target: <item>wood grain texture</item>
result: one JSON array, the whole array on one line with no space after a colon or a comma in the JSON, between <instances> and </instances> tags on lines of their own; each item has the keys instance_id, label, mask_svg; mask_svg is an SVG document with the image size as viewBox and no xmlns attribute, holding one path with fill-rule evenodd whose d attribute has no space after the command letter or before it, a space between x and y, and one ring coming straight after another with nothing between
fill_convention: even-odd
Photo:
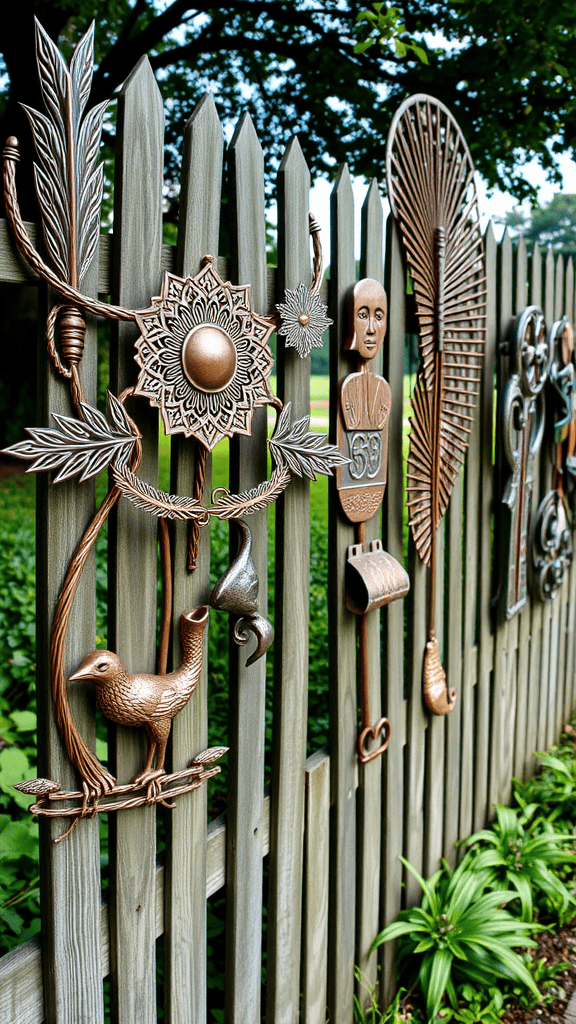
<instances>
[{"instance_id":1,"label":"wood grain texture","mask_svg":"<svg viewBox=\"0 0 576 1024\"><path fill-rule=\"evenodd\" d=\"M513 620L506 620L500 614L494 639L494 672L492 692L490 735L490 758L488 804L488 814L491 819L494 814L493 805L501 801L501 791L507 780L504 776L504 765L509 751L505 748L509 721L507 717L510 701L511 663L515 653L511 632ZM502 534L505 512L502 506L502 493L509 471L504 455L502 439L502 400L510 372L510 359L501 351L496 363L497 373L497 435L496 450L498 482L496 524L498 529L497 538L499 555L496 561L503 573L501 584L505 589L505 575L507 571L507 556ZM499 248L499 273L498 338L501 343L507 335L514 312L513 305L513 253L510 232L506 230Z\"/></svg>"},{"instance_id":2,"label":"wood grain texture","mask_svg":"<svg viewBox=\"0 0 576 1024\"><path fill-rule=\"evenodd\" d=\"M464 574L462 621L462 665L460 711L460 746L458 839L467 838L473 830L474 794L474 739L477 725L475 699L478 666L477 625L480 613L480 570L479 555L480 541L483 531L491 532L491 510L484 508L481 498L482 490L482 387L480 383L478 401L471 429L465 467L463 504L464 508L464 544L465 554L463 570ZM486 240L484 261L486 267Z\"/></svg>"},{"instance_id":3,"label":"wood grain texture","mask_svg":"<svg viewBox=\"0 0 576 1024\"><path fill-rule=\"evenodd\" d=\"M516 692L517 696L514 733L512 774L517 777L522 777L526 755L526 719L528 703L529 661L531 621L531 601L520 613L518 628L518 643ZM520 311L528 305L528 263L526 247L523 236L519 235L516 249L514 300L515 310Z\"/></svg>"},{"instance_id":4,"label":"wood grain texture","mask_svg":"<svg viewBox=\"0 0 576 1024\"><path fill-rule=\"evenodd\" d=\"M574 558L568 572L566 581L564 633L564 650L560 670L564 683L563 708L563 717L565 721L572 714L573 680L573 631L574 627L573 588ZM565 275L564 308L565 313L573 322L574 310L575 283L574 276L574 263L572 257L567 260Z\"/></svg>"},{"instance_id":5,"label":"wood grain texture","mask_svg":"<svg viewBox=\"0 0 576 1024\"><path fill-rule=\"evenodd\" d=\"M90 819L82 821L65 841L55 847L51 842L65 831L62 821L46 821L40 823L40 884L43 943L42 948L45 1016L49 1024L102 1023L104 1014L100 964L100 867L98 822ZM79 780L71 766L56 727L50 688L49 644L55 605L69 560L94 512L94 481L78 484L77 479L52 486L48 474L37 476L36 531L36 613L37 617L36 684L38 722L43 724L38 731L38 775L55 780L64 788L77 788ZM91 554L80 579L69 624L65 656L65 672L70 675L95 644L95 562ZM39 423L48 424L50 413L73 414L67 384L53 372L46 355L43 334L47 308L45 291L42 287L39 314ZM77 728L92 750L95 744L95 705L92 687L77 687L69 692L70 709ZM93 320L88 325L81 375L87 401L96 404L96 330ZM97 257L84 280L84 287L94 295L97 287Z\"/></svg>"},{"instance_id":6,"label":"wood grain texture","mask_svg":"<svg viewBox=\"0 0 576 1024\"><path fill-rule=\"evenodd\" d=\"M553 630L554 602L547 602L543 605L542 616L542 639L540 657L540 710L538 734L538 749L543 749L553 741L549 738L554 735L554 712L556 683L555 672L551 672L551 658L556 658L556 644ZM548 454L550 442L550 429L547 423L540 453L539 476L535 476L535 484L532 507L534 516L541 501L551 488L552 480L552 465ZM552 246L548 245L544 265L543 298L543 308L548 331L554 320L555 314L555 290L556 268Z\"/></svg>"},{"instance_id":7,"label":"wood grain texture","mask_svg":"<svg viewBox=\"0 0 576 1024\"><path fill-rule=\"evenodd\" d=\"M487 329L481 391L478 410L481 431L479 511L482 528L479 533L478 614L478 635L479 651L475 703L476 711L474 753L474 780L473 831L484 827L489 807L488 785L489 767L491 677L493 662L493 645L491 603L493 588L491 568L491 531L485 526L492 523L494 495L493 441L494 405L494 379L498 326L496 297L497 277L497 247L491 222L485 233L486 286L487 292L486 323Z\"/></svg>"},{"instance_id":8,"label":"wood grain texture","mask_svg":"<svg viewBox=\"0 0 576 1024\"><path fill-rule=\"evenodd\" d=\"M276 504L276 531L275 638L271 802L271 843L269 884L266 1017L281 1024L297 1024L299 1016L300 980L301 917L307 720L310 523L309 480L293 479ZM311 278L308 220L310 177L298 140L295 136L290 142L280 165L278 179L278 299L283 302L284 288L295 289L300 282L308 283ZM284 404L291 401L293 420L310 414L310 358L303 359L279 337L277 347L277 372L278 394Z\"/></svg>"},{"instance_id":9,"label":"wood grain texture","mask_svg":"<svg viewBox=\"0 0 576 1024\"><path fill-rule=\"evenodd\" d=\"M533 774L536 768L536 762L533 756L534 751L538 749L538 727L541 720L540 709L540 652L542 635L543 607L541 601L532 601L530 619L531 620L529 670L528 701L526 736L526 752L524 770L525 777ZM535 245L531 256L530 279L530 304L542 306L542 255L539 246ZM540 452L535 460L535 479L539 479Z\"/></svg>"},{"instance_id":10,"label":"wood grain texture","mask_svg":"<svg viewBox=\"0 0 576 1024\"><path fill-rule=\"evenodd\" d=\"M366 983L375 988L377 980L377 954L368 955L369 948L379 928L382 815L382 778L383 762L388 752L366 765L359 765L359 784L357 801L358 827L357 866L357 906L355 963L360 969L366 984L357 986L356 994L364 1007L369 999ZM362 209L362 224L360 278L367 277L383 282L383 210L377 181L372 179ZM377 723L382 713L380 610L367 614L368 667L371 721ZM367 542L381 537L381 509L365 526ZM382 374L382 348L370 364L373 374ZM402 402L400 391L392 397L392 404Z\"/></svg>"},{"instance_id":11,"label":"wood grain texture","mask_svg":"<svg viewBox=\"0 0 576 1024\"><path fill-rule=\"evenodd\" d=\"M265 658L245 669L248 650L231 644L229 696L229 756L228 833L225 1005L226 1020L232 1024L260 1024L262 906L262 816L264 753ZM235 283L250 283L252 304L255 311L264 312L266 300L266 257L264 203L263 156L251 119L244 114L238 125L231 144L229 170L232 204L230 223L233 251L232 278ZM234 438L230 444L230 485L233 492L254 486L266 478L266 410L261 408L254 413L251 437ZM267 615L267 543L266 510L250 516L253 558L260 581L259 602L261 615Z\"/></svg>"},{"instance_id":12,"label":"wood grain texture","mask_svg":"<svg viewBox=\"0 0 576 1024\"><path fill-rule=\"evenodd\" d=\"M206 1022L206 871L207 785L177 801L177 810L167 816L165 969L166 973L164 1006L168 1024L186 1024L192 1018L196 1024ZM176 272L184 277L198 272L203 255L217 253L220 215L223 150L223 134L212 97L207 94L199 103L186 125L182 166ZM193 573L187 571L188 523L175 523L173 537L173 665L179 665L181 652L179 623L182 612L206 603L209 595L210 528L200 530L197 567ZM208 740L208 686L206 656L209 625L205 637L205 657L199 685L192 699L173 721L171 739L171 770L182 770L198 752L206 748ZM175 436L171 442L171 493L193 495L198 444L193 440ZM207 457L205 493L209 496L211 488L211 460Z\"/></svg>"},{"instance_id":13,"label":"wood grain texture","mask_svg":"<svg viewBox=\"0 0 576 1024\"><path fill-rule=\"evenodd\" d=\"M454 866L457 858L456 843L459 836L459 816L460 794L463 782L461 769L468 758L469 751L461 746L463 706L462 694L463 656L463 551L462 538L464 526L463 517L463 472L453 488L446 516L447 567L445 668L448 686L457 689L457 703L455 709L446 717L445 732L445 770L444 793L443 850L449 865ZM469 454L468 449L465 464L467 469ZM471 710L468 702L468 715Z\"/></svg>"},{"instance_id":14,"label":"wood grain texture","mask_svg":"<svg viewBox=\"0 0 576 1024\"><path fill-rule=\"evenodd\" d=\"M404 803L404 747L406 731L406 703L404 699L403 659L404 635L404 600L399 600L382 609L383 639L383 709L392 723L391 739L383 761L383 788L381 814L382 855L381 868L381 925L385 926L397 917L402 901L402 866L399 858L403 851L404 818L398 812ZM389 452L388 481L383 503L383 546L402 564L404 560L402 529L404 501L404 484L402 458L403 432L404 343L406 326L405 273L398 232L393 217L389 216L386 223L385 286L389 301L388 330L383 349L383 373L389 383L393 397L389 422ZM382 1006L388 1006L394 994L396 980L395 963L395 945L386 942L380 949L380 961L382 970L381 999Z\"/></svg>"},{"instance_id":15,"label":"wood grain texture","mask_svg":"<svg viewBox=\"0 0 576 1024\"><path fill-rule=\"evenodd\" d=\"M159 294L162 221L163 110L161 98L147 58L142 58L125 84L119 96L115 188L114 301L132 308L148 304L151 296ZM111 1017L123 1024L152 1024L156 1019L155 948L154 924L155 906L153 889L156 849L156 808L146 807L110 817ZM109 525L109 590L110 612L109 646L117 652L128 671L154 672L156 651L157 524L154 518L121 500ZM142 769L146 742L145 731L110 726L111 765L120 782L127 782ZM132 345L139 332L134 324L118 324L113 333L111 351L111 390L116 394L136 380ZM157 413L140 401L135 411L144 446L141 477L154 485L157 479Z\"/></svg>"},{"instance_id":16,"label":"wood grain texture","mask_svg":"<svg viewBox=\"0 0 576 1024\"><path fill-rule=\"evenodd\" d=\"M426 735L426 751L424 797L424 819L423 864L424 873L426 878L440 868L443 851L445 755L446 716L438 716L428 713L428 725ZM436 546L437 557L436 568L436 593L444 596L445 568L446 518L438 524ZM445 662L444 627L444 600L436 601L434 627L438 642L440 658Z\"/></svg>"},{"instance_id":17,"label":"wood grain texture","mask_svg":"<svg viewBox=\"0 0 576 1024\"><path fill-rule=\"evenodd\" d=\"M329 1008L331 1024L349 1024L353 1010L355 942L352 924L355 920L356 838L355 779L358 708L356 688L356 619L345 607L345 567L347 548L354 540L354 529L341 512L334 479L329 481L329 573L328 577L331 787L332 792L329 965ZM349 372L349 364L342 354L342 346L348 325L347 304L350 289L356 279L354 253L354 204L348 167L340 168L331 196L331 256L330 317L334 321L330 333L330 438L335 443L336 422L339 380Z\"/></svg>"},{"instance_id":18,"label":"wood grain texture","mask_svg":"<svg viewBox=\"0 0 576 1024\"><path fill-rule=\"evenodd\" d=\"M304 905L302 944L302 985L301 1024L325 1024L327 1017L328 933L329 823L330 799L330 761L326 751L322 749L307 759L305 772L306 788L306 809Z\"/></svg>"},{"instance_id":19,"label":"wood grain texture","mask_svg":"<svg viewBox=\"0 0 576 1024\"><path fill-rule=\"evenodd\" d=\"M34 937L0 958L0 1019L3 1024L41 1024L45 1019L43 1006L41 956L39 937ZM223 817L211 822L207 829L206 850L206 883L205 898L209 897L224 886L226 879L226 826ZM153 938L158 938L164 931L164 909L165 871L162 866L156 869L153 885L154 912ZM104 905L100 909L100 921L99 936L101 977L106 977L110 971L108 907ZM269 797L264 797L262 811L262 857L269 853ZM325 753L307 759L306 768L313 772ZM318 833L318 843L327 849L328 833L326 828ZM327 870L323 876L327 897ZM324 771L327 777L330 769L325 765ZM325 929L327 920L325 912L323 918ZM97 920L94 926L98 931Z\"/></svg>"}]
</instances>

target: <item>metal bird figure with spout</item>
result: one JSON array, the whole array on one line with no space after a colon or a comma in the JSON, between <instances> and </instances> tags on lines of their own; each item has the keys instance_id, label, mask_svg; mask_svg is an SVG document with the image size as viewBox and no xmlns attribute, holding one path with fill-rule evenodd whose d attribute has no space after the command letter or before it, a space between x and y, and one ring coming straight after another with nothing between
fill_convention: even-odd
<instances>
[{"instance_id":1,"label":"metal bird figure with spout","mask_svg":"<svg viewBox=\"0 0 576 1024\"><path fill-rule=\"evenodd\" d=\"M107 650L95 650L86 657L77 671L68 678L70 682L88 681L94 685L98 704L106 717L117 724L132 727L144 726L147 734L148 745L144 769L134 780L134 785L148 784L165 774L164 767L165 752L173 718L188 703L199 681L203 657L203 639L209 612L208 606L202 606L193 611L183 613L180 620L181 638L183 657L178 669L166 675L154 675L139 673L129 674L116 654ZM152 770L152 761L156 752L156 767Z\"/></svg>"}]
</instances>

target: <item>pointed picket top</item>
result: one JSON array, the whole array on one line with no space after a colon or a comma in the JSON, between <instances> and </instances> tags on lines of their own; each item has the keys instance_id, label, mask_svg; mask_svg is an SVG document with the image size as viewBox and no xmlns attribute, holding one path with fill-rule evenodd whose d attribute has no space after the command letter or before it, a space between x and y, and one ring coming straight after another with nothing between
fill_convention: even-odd
<instances>
[{"instance_id":1,"label":"pointed picket top","mask_svg":"<svg viewBox=\"0 0 576 1024\"><path fill-rule=\"evenodd\" d=\"M574 323L574 262L571 255L566 262L565 277L565 300L564 311L566 316Z\"/></svg>"},{"instance_id":2,"label":"pointed picket top","mask_svg":"<svg viewBox=\"0 0 576 1024\"><path fill-rule=\"evenodd\" d=\"M266 234L264 204L264 155L249 113L244 113L237 124L230 146L230 176L232 199L231 224L234 241L233 273L238 279L238 283L251 283L251 295L253 307L262 312L266 312L267 302L266 275Z\"/></svg>"},{"instance_id":3,"label":"pointed picket top","mask_svg":"<svg viewBox=\"0 0 576 1024\"><path fill-rule=\"evenodd\" d=\"M384 223L382 202L377 178L372 178L367 190L366 196L361 209L361 247L360 276L372 278L381 282L383 281L383 227Z\"/></svg>"},{"instance_id":4,"label":"pointed picket top","mask_svg":"<svg viewBox=\"0 0 576 1024\"><path fill-rule=\"evenodd\" d=\"M527 278L528 268L527 251L524 236L521 232L518 236L516 252L516 286L515 303L517 312L528 304L528 283Z\"/></svg>"},{"instance_id":5,"label":"pointed picket top","mask_svg":"<svg viewBox=\"0 0 576 1024\"><path fill-rule=\"evenodd\" d=\"M130 93L140 95L142 104L145 105L153 99L160 109L163 123L163 103L160 91L153 72L149 59L147 55L143 55L133 69L126 79L120 91L120 95L126 95Z\"/></svg>"},{"instance_id":6,"label":"pointed picket top","mask_svg":"<svg viewBox=\"0 0 576 1024\"><path fill-rule=\"evenodd\" d=\"M564 258L561 253L556 256L555 283L554 320L560 320L564 314Z\"/></svg>"},{"instance_id":7,"label":"pointed picket top","mask_svg":"<svg viewBox=\"0 0 576 1024\"><path fill-rule=\"evenodd\" d=\"M544 304L544 310L547 326L550 327L554 319L554 299L555 277L555 263L553 250L551 244L548 243L545 260L545 269L544 292L543 300Z\"/></svg>"},{"instance_id":8,"label":"pointed picket top","mask_svg":"<svg viewBox=\"0 0 576 1024\"><path fill-rule=\"evenodd\" d=\"M490 244L495 246L496 242L494 227L494 223L492 219L488 222L484 235L485 248Z\"/></svg>"},{"instance_id":9,"label":"pointed picket top","mask_svg":"<svg viewBox=\"0 0 576 1024\"><path fill-rule=\"evenodd\" d=\"M330 197L331 229L331 253L330 257L331 277L341 269L343 270L347 254L354 260L354 201L351 178L347 164L341 164ZM345 276L353 280L355 276L354 269L347 266Z\"/></svg>"},{"instance_id":10,"label":"pointed picket top","mask_svg":"<svg viewBox=\"0 0 576 1024\"><path fill-rule=\"evenodd\" d=\"M352 186L348 163L344 163L340 165L335 181L331 195L331 199L337 196L342 196L348 193L352 194Z\"/></svg>"},{"instance_id":11,"label":"pointed picket top","mask_svg":"<svg viewBox=\"0 0 576 1024\"><path fill-rule=\"evenodd\" d=\"M177 251L177 267L180 274L193 274L198 271L202 257L207 254L217 255L219 234L224 136L212 94L207 92L199 102L189 119L185 127L181 179L181 188Z\"/></svg>"},{"instance_id":12,"label":"pointed picket top","mask_svg":"<svg viewBox=\"0 0 576 1024\"><path fill-rule=\"evenodd\" d=\"M251 117L249 113L245 111L241 116L235 128L232 139L230 143L230 149L237 152L240 150L245 149L249 151L253 157L257 156L263 160L263 152Z\"/></svg>"},{"instance_id":13,"label":"pointed picket top","mask_svg":"<svg viewBox=\"0 0 576 1024\"><path fill-rule=\"evenodd\" d=\"M283 155L279 168L278 175L285 174L292 168L292 173L296 172L302 175L303 179L307 178L309 184L310 179L310 175L307 163L305 158L297 135L293 135L290 139Z\"/></svg>"},{"instance_id":14,"label":"pointed picket top","mask_svg":"<svg viewBox=\"0 0 576 1024\"><path fill-rule=\"evenodd\" d=\"M500 244L500 276L501 284L499 310L499 316L500 338L502 339L506 336L509 326L511 316L522 311L513 309L513 245L510 230L506 228Z\"/></svg>"},{"instance_id":15,"label":"pointed picket top","mask_svg":"<svg viewBox=\"0 0 576 1024\"><path fill-rule=\"evenodd\" d=\"M531 285L530 300L531 304L541 306L542 302L542 253L539 245L535 242L533 250L531 262Z\"/></svg>"},{"instance_id":16,"label":"pointed picket top","mask_svg":"<svg viewBox=\"0 0 576 1024\"><path fill-rule=\"evenodd\" d=\"M295 289L301 281L308 286L311 274L309 250L309 225L308 221L309 207L310 173L297 136L295 134L290 140L283 155L277 175L278 194L278 291L281 296L286 288Z\"/></svg>"}]
</instances>

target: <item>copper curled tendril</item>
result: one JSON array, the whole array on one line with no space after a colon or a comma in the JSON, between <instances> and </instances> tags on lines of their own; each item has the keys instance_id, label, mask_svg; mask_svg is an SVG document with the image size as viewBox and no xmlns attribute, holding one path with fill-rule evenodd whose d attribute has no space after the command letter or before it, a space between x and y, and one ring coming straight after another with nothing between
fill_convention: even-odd
<instances>
[{"instance_id":1,"label":"copper curled tendril","mask_svg":"<svg viewBox=\"0 0 576 1024\"><path fill-rule=\"evenodd\" d=\"M44 262L32 244L21 216L18 202L15 175L16 163L19 159L19 141L14 137L10 137L7 141L3 154L3 170L4 192L7 219L12 231L19 251L29 264L44 281L66 300L98 316L119 321L135 321L137 316L153 311L149 306L144 309L132 310L119 306L101 302L85 295L70 285L62 281Z\"/></svg>"}]
</instances>

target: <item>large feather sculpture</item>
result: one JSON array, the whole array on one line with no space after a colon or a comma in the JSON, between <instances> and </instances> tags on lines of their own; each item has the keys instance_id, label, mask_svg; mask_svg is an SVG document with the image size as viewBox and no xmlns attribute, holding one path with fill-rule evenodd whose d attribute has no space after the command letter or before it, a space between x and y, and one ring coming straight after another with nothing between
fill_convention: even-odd
<instances>
[{"instance_id":1,"label":"large feather sculpture","mask_svg":"<svg viewBox=\"0 0 576 1024\"><path fill-rule=\"evenodd\" d=\"M485 327L485 298L483 252L471 155L457 123L443 104L421 93L405 101L395 114L388 137L386 165L389 200L402 237L416 302L421 360L413 396L407 483L409 518L414 544L421 558L431 569L429 637L424 662L424 701L435 714L446 714L454 708L455 690L448 691L434 630L436 543L438 526L445 512L467 448L481 374Z\"/></svg>"},{"instance_id":2,"label":"large feather sculpture","mask_svg":"<svg viewBox=\"0 0 576 1024\"><path fill-rule=\"evenodd\" d=\"M31 125L38 159L34 166L37 196L42 214L44 236L50 261L54 269L63 280L78 288L95 253L99 237L104 165L98 163L103 118L108 101L104 101L85 113L92 80L94 24L90 28L75 49L69 70L56 46L36 19L36 44L41 92L48 116L23 105Z\"/></svg>"}]
</instances>

